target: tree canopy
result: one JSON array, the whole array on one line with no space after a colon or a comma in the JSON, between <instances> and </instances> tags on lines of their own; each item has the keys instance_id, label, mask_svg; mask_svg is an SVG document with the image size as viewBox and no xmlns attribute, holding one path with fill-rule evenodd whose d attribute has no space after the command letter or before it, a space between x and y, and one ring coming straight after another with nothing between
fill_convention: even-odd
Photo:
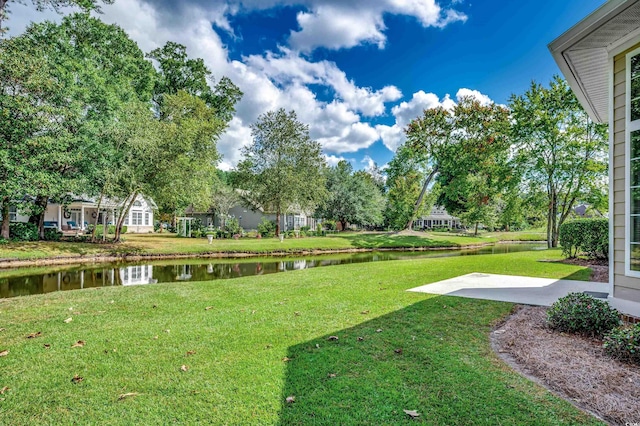
<instances>
[{"instance_id":1,"label":"tree canopy","mask_svg":"<svg viewBox=\"0 0 640 426\"><path fill-rule=\"evenodd\" d=\"M342 225L342 230L346 229L348 224L353 224L361 226L374 226L382 224L383 218L384 198L379 188L371 175L363 171L354 172L351 164L345 161L340 161L336 166L326 169L326 179L327 197L316 212L319 217L339 221Z\"/></svg>"},{"instance_id":2,"label":"tree canopy","mask_svg":"<svg viewBox=\"0 0 640 426\"><path fill-rule=\"evenodd\" d=\"M323 171L325 163L320 144L310 138L308 126L298 121L295 111L286 112L283 108L276 111L270 111L260 116L252 126L253 142L242 149L245 158L238 166L241 187L245 190L253 205L260 206L264 211L276 214L276 236L280 231L280 214L294 208L309 212L314 210L324 197L325 177Z\"/></svg>"},{"instance_id":3,"label":"tree canopy","mask_svg":"<svg viewBox=\"0 0 640 426\"><path fill-rule=\"evenodd\" d=\"M578 200L593 200L602 206L603 188L606 184L607 168L607 126L592 122L565 81L556 76L547 88L533 81L528 91L521 95L512 97L510 102L514 123L512 130L518 149L518 164L530 186L546 194L547 216L547 241L549 247L556 247L558 243L559 228L569 215Z\"/></svg>"}]
</instances>

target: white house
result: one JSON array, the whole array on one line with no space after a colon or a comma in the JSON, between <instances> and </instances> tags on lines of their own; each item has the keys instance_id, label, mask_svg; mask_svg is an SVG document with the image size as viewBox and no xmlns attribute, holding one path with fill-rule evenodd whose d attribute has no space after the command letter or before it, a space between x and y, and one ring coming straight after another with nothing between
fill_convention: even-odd
<instances>
[{"instance_id":1,"label":"white house","mask_svg":"<svg viewBox=\"0 0 640 426\"><path fill-rule=\"evenodd\" d=\"M55 203L49 203L45 211L44 218L45 228L56 228L61 231L78 230L86 230L89 224L93 224L97 218L99 224L111 224L115 222L114 218L123 204L112 200L103 200L98 211L98 201L92 198L82 196L76 197L66 206ZM130 209L124 223L127 227L129 233L143 233L154 232L154 219L153 212L156 207L154 203L139 194ZM22 214L13 207L10 210L10 221L19 222L27 222L29 217Z\"/></svg>"},{"instance_id":2,"label":"white house","mask_svg":"<svg viewBox=\"0 0 640 426\"><path fill-rule=\"evenodd\" d=\"M431 228L438 228L442 227L451 228L459 228L461 225L460 219L449 214L443 206L433 206L429 215L418 218L414 221L414 229Z\"/></svg>"}]
</instances>

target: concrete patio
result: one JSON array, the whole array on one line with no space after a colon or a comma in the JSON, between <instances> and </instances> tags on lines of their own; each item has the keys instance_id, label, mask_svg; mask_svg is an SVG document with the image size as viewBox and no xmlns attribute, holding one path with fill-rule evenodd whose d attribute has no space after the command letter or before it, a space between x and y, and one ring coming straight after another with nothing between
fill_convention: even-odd
<instances>
[{"instance_id":1,"label":"concrete patio","mask_svg":"<svg viewBox=\"0 0 640 426\"><path fill-rule=\"evenodd\" d=\"M473 273L414 288L407 291L443 295L509 302L523 304L543 306L549 306L561 297L573 292L589 292L596 297L607 299L611 305L623 313L636 317L640 317L640 304L607 297L610 290L609 283L551 279L478 273Z\"/></svg>"}]
</instances>

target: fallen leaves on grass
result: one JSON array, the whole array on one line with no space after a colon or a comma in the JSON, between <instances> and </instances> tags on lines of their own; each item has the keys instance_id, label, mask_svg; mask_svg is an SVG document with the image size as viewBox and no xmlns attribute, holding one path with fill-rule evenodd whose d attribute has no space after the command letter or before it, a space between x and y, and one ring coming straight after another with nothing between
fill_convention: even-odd
<instances>
[{"instance_id":1,"label":"fallen leaves on grass","mask_svg":"<svg viewBox=\"0 0 640 426\"><path fill-rule=\"evenodd\" d=\"M81 382L85 379L84 378L78 375L75 375L71 380L72 383L76 384Z\"/></svg>"},{"instance_id":2,"label":"fallen leaves on grass","mask_svg":"<svg viewBox=\"0 0 640 426\"><path fill-rule=\"evenodd\" d=\"M125 399L139 395L139 393L135 392L128 392L130 393L125 393L118 396L118 401L121 401Z\"/></svg>"},{"instance_id":3,"label":"fallen leaves on grass","mask_svg":"<svg viewBox=\"0 0 640 426\"><path fill-rule=\"evenodd\" d=\"M170 329L168 329L164 330L165 333L169 334L170 333Z\"/></svg>"},{"instance_id":4,"label":"fallen leaves on grass","mask_svg":"<svg viewBox=\"0 0 640 426\"><path fill-rule=\"evenodd\" d=\"M282 358L283 363L284 362L288 362L292 360L291 359L287 357L286 357Z\"/></svg>"},{"instance_id":5,"label":"fallen leaves on grass","mask_svg":"<svg viewBox=\"0 0 640 426\"><path fill-rule=\"evenodd\" d=\"M397 354L402 354L403 352L402 348L397 348L399 349L395 349L394 352Z\"/></svg>"},{"instance_id":6,"label":"fallen leaves on grass","mask_svg":"<svg viewBox=\"0 0 640 426\"><path fill-rule=\"evenodd\" d=\"M195 350L191 350L186 352L186 356L190 356L196 354L196 351Z\"/></svg>"},{"instance_id":7,"label":"fallen leaves on grass","mask_svg":"<svg viewBox=\"0 0 640 426\"><path fill-rule=\"evenodd\" d=\"M294 314L295 316L299 316L302 314L298 311L295 311Z\"/></svg>"},{"instance_id":8,"label":"fallen leaves on grass","mask_svg":"<svg viewBox=\"0 0 640 426\"><path fill-rule=\"evenodd\" d=\"M66 319L65 318L64 323L68 323L72 322L73 318L71 317L70 317Z\"/></svg>"},{"instance_id":9,"label":"fallen leaves on grass","mask_svg":"<svg viewBox=\"0 0 640 426\"><path fill-rule=\"evenodd\" d=\"M46 349L50 349L51 345L49 344L44 344L44 348Z\"/></svg>"},{"instance_id":10,"label":"fallen leaves on grass","mask_svg":"<svg viewBox=\"0 0 640 426\"><path fill-rule=\"evenodd\" d=\"M10 390L11 389L7 386L5 386L1 389L0 390L0 395L1 395Z\"/></svg>"},{"instance_id":11,"label":"fallen leaves on grass","mask_svg":"<svg viewBox=\"0 0 640 426\"><path fill-rule=\"evenodd\" d=\"M360 336L358 338L357 336L357 341L363 341L364 339L364 337Z\"/></svg>"},{"instance_id":12,"label":"fallen leaves on grass","mask_svg":"<svg viewBox=\"0 0 640 426\"><path fill-rule=\"evenodd\" d=\"M295 402L295 396L291 395L293 396L289 396L286 398L286 402L290 404Z\"/></svg>"},{"instance_id":13,"label":"fallen leaves on grass","mask_svg":"<svg viewBox=\"0 0 640 426\"><path fill-rule=\"evenodd\" d=\"M2 350L4 351L0 351L0 357L3 357L8 355L9 354L9 350Z\"/></svg>"},{"instance_id":14,"label":"fallen leaves on grass","mask_svg":"<svg viewBox=\"0 0 640 426\"><path fill-rule=\"evenodd\" d=\"M180 368L181 371L186 372L190 369L189 368L187 365L182 365Z\"/></svg>"},{"instance_id":15,"label":"fallen leaves on grass","mask_svg":"<svg viewBox=\"0 0 640 426\"><path fill-rule=\"evenodd\" d=\"M207 311L213 309L213 306L209 306L205 307L205 310Z\"/></svg>"},{"instance_id":16,"label":"fallen leaves on grass","mask_svg":"<svg viewBox=\"0 0 640 426\"><path fill-rule=\"evenodd\" d=\"M369 313L370 311L369 310L365 310L360 313L364 315L370 314Z\"/></svg>"},{"instance_id":17,"label":"fallen leaves on grass","mask_svg":"<svg viewBox=\"0 0 640 426\"><path fill-rule=\"evenodd\" d=\"M335 341L339 340L339 337L337 336L330 336L326 339L330 341Z\"/></svg>"},{"instance_id":18,"label":"fallen leaves on grass","mask_svg":"<svg viewBox=\"0 0 640 426\"><path fill-rule=\"evenodd\" d=\"M37 338L42 336L42 332L41 331L37 331L39 332L29 334L26 338L29 339Z\"/></svg>"},{"instance_id":19,"label":"fallen leaves on grass","mask_svg":"<svg viewBox=\"0 0 640 426\"><path fill-rule=\"evenodd\" d=\"M377 329L376 332L379 333L383 331L382 329Z\"/></svg>"},{"instance_id":20,"label":"fallen leaves on grass","mask_svg":"<svg viewBox=\"0 0 640 426\"><path fill-rule=\"evenodd\" d=\"M420 413L419 413L415 410L409 410L403 409L403 410L407 415L413 419L420 417Z\"/></svg>"},{"instance_id":21,"label":"fallen leaves on grass","mask_svg":"<svg viewBox=\"0 0 640 426\"><path fill-rule=\"evenodd\" d=\"M337 374L335 373L330 373L326 376L329 378L333 378L337 377Z\"/></svg>"},{"instance_id":22,"label":"fallen leaves on grass","mask_svg":"<svg viewBox=\"0 0 640 426\"><path fill-rule=\"evenodd\" d=\"M70 347L72 348L79 347L83 347L86 343L85 341L81 340L79 340Z\"/></svg>"},{"instance_id":23,"label":"fallen leaves on grass","mask_svg":"<svg viewBox=\"0 0 640 426\"><path fill-rule=\"evenodd\" d=\"M6 331L5 330L5 328L0 328L0 332Z\"/></svg>"}]
</instances>

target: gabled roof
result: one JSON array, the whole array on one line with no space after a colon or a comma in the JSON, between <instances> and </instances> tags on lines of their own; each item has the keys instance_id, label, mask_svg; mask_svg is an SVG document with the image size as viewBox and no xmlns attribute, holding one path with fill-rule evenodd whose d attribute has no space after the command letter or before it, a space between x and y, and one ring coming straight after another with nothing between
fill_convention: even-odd
<instances>
[{"instance_id":1,"label":"gabled roof","mask_svg":"<svg viewBox=\"0 0 640 426\"><path fill-rule=\"evenodd\" d=\"M609 108L609 80L610 64L609 60L610 52L614 50L635 38L640 40L640 0L610 0L552 42L548 46L554 58L577 97L591 118L597 122L608 122Z\"/></svg>"}]
</instances>

